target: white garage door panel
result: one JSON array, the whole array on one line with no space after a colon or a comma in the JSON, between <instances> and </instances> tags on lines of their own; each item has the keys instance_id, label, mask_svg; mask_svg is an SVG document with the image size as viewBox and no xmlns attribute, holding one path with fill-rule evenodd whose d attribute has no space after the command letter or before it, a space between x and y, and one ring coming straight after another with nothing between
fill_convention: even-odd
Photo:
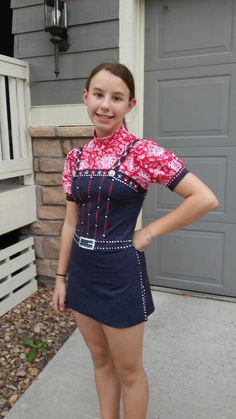
<instances>
[{"instance_id":1,"label":"white garage door panel","mask_svg":"<svg viewBox=\"0 0 236 419\"><path fill-rule=\"evenodd\" d=\"M206 146L211 146L215 147L221 145L228 146L232 146L236 145L236 119L234 114L236 107L236 64L229 65L220 65L213 67L201 67L179 70L153 71L145 73L145 102L148 106L144 109L144 127L145 135L150 136L154 135L168 146ZM149 111L153 108L153 112Z\"/></svg>"},{"instance_id":2,"label":"white garage door panel","mask_svg":"<svg viewBox=\"0 0 236 419\"><path fill-rule=\"evenodd\" d=\"M160 241L160 250L158 260L158 269L161 276L166 277L175 275L178 278L182 279L186 278L191 281L203 282L203 279L209 283L222 284L223 280L222 271L223 265L224 243L224 233L201 231L181 230L167 235ZM173 256L171 258L167 257L169 253ZM192 252L194 252L195 258L192 258Z\"/></svg>"},{"instance_id":3,"label":"white garage door panel","mask_svg":"<svg viewBox=\"0 0 236 419\"><path fill-rule=\"evenodd\" d=\"M146 252L146 256L151 283L160 286L216 294L232 296L236 296L236 276L235 278L236 266L235 250L236 248L236 225L220 223L216 227L213 223L197 222L187 228L182 229L156 239ZM153 220L145 218L144 225L146 225Z\"/></svg>"},{"instance_id":4,"label":"white garage door panel","mask_svg":"<svg viewBox=\"0 0 236 419\"><path fill-rule=\"evenodd\" d=\"M146 251L151 284L223 295L236 296L236 56L235 52L236 36L236 0L166 0L148 0L145 4L146 19L144 109L144 137L156 139L158 143L182 158L187 168L205 182L216 194L220 202L220 206L189 226L159 238ZM183 200L179 196L159 185L151 185L143 210L143 224L146 225L164 215L177 206Z\"/></svg>"},{"instance_id":5,"label":"white garage door panel","mask_svg":"<svg viewBox=\"0 0 236 419\"><path fill-rule=\"evenodd\" d=\"M229 51L232 47L231 42L232 21L231 17L232 13L232 1L213 0L201 1L201 7L193 1L188 0L181 2L181 5L176 5L176 1L173 0L168 2L160 1L161 15L159 33L163 35L160 44L162 57L204 54ZM184 27L184 31L178 31L178 27L175 22L183 23ZM213 13L214 9L217 9L217 13ZM193 37L193 33L197 35ZM208 30L211 26L211 31Z\"/></svg>"},{"instance_id":6,"label":"white garage door panel","mask_svg":"<svg viewBox=\"0 0 236 419\"><path fill-rule=\"evenodd\" d=\"M220 202L219 206L214 212L218 214L225 214L225 195L226 191L225 188L227 164L227 159L223 157L199 157L193 158L184 156L183 159L185 164L188 169L206 183L209 187L214 188L216 194ZM154 201L155 208L158 210L175 208L182 200L177 194L171 192L166 188L159 187L153 186L154 195L149 188L149 194L154 196L155 196ZM211 219L214 214L213 212L208 214L205 218ZM150 216L153 211L153 207L151 207L151 213L146 211L144 215Z\"/></svg>"},{"instance_id":7,"label":"white garage door panel","mask_svg":"<svg viewBox=\"0 0 236 419\"><path fill-rule=\"evenodd\" d=\"M221 222L236 223L236 182L234 181L236 178L236 148L226 148L218 147L213 149L208 147L203 150L197 148L185 149L172 147L171 150L175 152L182 159L189 171L196 175L212 189L213 189L220 202L218 207L203 217L204 220L214 222ZM175 193L162 186L151 184L149 190L148 195L145 201L143 212L143 217L151 217L158 218L180 203L182 199Z\"/></svg>"},{"instance_id":8,"label":"white garage door panel","mask_svg":"<svg viewBox=\"0 0 236 419\"><path fill-rule=\"evenodd\" d=\"M216 135L222 136L227 134L228 123L227 114L228 116L229 93L229 76L214 77L206 77L186 79L180 79L172 81L159 81L158 86L159 91L158 94L159 102L158 123L160 136L200 136L211 136Z\"/></svg>"},{"instance_id":9,"label":"white garage door panel","mask_svg":"<svg viewBox=\"0 0 236 419\"><path fill-rule=\"evenodd\" d=\"M146 28L146 39L147 51L146 70L176 67L185 67L230 62L235 61L236 57L234 40L235 38L235 27L233 23L235 18L235 13L234 2L231 0L197 0L182 0L180 1L172 0L166 1L156 1L155 5L148 1L146 8L146 20L150 23Z\"/></svg>"}]
</instances>

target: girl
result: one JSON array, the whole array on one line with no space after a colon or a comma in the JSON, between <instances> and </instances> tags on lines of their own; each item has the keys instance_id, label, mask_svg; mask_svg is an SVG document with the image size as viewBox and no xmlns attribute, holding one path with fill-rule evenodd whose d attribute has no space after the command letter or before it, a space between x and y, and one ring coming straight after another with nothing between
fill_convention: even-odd
<instances>
[{"instance_id":1,"label":"girl","mask_svg":"<svg viewBox=\"0 0 236 419\"><path fill-rule=\"evenodd\" d=\"M128 68L117 62L99 64L92 72L83 91L83 98L89 116L95 127L94 138L84 146L70 151L67 156L63 176L63 187L67 200L66 216L61 235L61 244L53 299L55 311L63 316L68 315L68 307L72 310L79 329L91 353L102 419L120 419L120 397L123 397L124 419L146 419L148 402L148 384L142 362L142 348L144 324L154 309L145 263L144 249L156 238L193 222L217 206L218 202L214 194L204 183L185 168L183 162L171 152L159 146L153 140L141 140L127 131L124 125L124 116L133 109L136 103L133 78ZM180 205L166 215L146 226L134 231L136 220L150 182L163 184L184 198ZM69 271L67 287L65 281Z\"/></svg>"}]
</instances>

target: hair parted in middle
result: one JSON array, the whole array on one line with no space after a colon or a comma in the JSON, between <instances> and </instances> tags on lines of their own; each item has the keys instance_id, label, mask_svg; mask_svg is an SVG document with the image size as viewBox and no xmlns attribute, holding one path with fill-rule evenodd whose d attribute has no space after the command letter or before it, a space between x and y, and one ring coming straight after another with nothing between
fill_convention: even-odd
<instances>
[{"instance_id":1,"label":"hair parted in middle","mask_svg":"<svg viewBox=\"0 0 236 419\"><path fill-rule=\"evenodd\" d=\"M130 70L125 65L120 63L116 61L112 61L110 62L105 62L101 63L94 68L90 74L88 78L85 86L86 90L89 90L90 84L93 77L99 72L103 70L105 70L118 77L122 79L127 86L129 90L130 94L129 95L129 100L135 98L135 88L134 79L132 74Z\"/></svg>"}]
</instances>

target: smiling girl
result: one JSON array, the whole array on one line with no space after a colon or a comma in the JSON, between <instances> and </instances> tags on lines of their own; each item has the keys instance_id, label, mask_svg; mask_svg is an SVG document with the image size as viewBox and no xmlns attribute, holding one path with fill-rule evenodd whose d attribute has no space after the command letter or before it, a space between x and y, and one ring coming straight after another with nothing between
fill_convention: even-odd
<instances>
[{"instance_id":1,"label":"smiling girl","mask_svg":"<svg viewBox=\"0 0 236 419\"><path fill-rule=\"evenodd\" d=\"M213 192L199 179L187 170L181 160L171 152L161 147L153 140L139 139L124 128L124 116L133 109L136 103L133 77L128 68L117 62L101 63L93 70L83 91L83 97L89 116L95 127L94 138L85 146L71 150L67 155L63 176L63 187L67 200L66 215L62 231L60 251L53 299L55 311L63 316L68 315L68 307L72 310L79 329L91 353L94 366L94 372L102 419L120 419L120 399L122 394L123 400L124 419L146 419L148 403L148 384L142 361L142 354L144 325L154 308L143 251L158 237L190 224L216 207L218 202ZM135 231L136 221L150 183L160 183L184 198L180 205L166 215L146 226ZM68 273L68 283L65 282Z\"/></svg>"}]
</instances>

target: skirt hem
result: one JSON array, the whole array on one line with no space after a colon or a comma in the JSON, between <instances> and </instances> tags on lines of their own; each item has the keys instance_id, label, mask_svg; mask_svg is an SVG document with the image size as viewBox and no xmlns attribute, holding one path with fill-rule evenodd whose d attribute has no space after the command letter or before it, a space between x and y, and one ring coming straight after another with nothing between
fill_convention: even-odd
<instances>
[{"instance_id":1,"label":"skirt hem","mask_svg":"<svg viewBox=\"0 0 236 419\"><path fill-rule=\"evenodd\" d=\"M129 325L117 324L111 324L111 322L107 321L103 321L101 318L100 320L90 313L89 313L74 307L73 304L67 304L66 307L73 310L90 318L103 325L115 328L127 328L135 326L141 323L144 323L148 321L148 316L149 316L155 311L155 307L147 314L147 318L139 319L141 320L136 320L132 322L129 323Z\"/></svg>"}]
</instances>

